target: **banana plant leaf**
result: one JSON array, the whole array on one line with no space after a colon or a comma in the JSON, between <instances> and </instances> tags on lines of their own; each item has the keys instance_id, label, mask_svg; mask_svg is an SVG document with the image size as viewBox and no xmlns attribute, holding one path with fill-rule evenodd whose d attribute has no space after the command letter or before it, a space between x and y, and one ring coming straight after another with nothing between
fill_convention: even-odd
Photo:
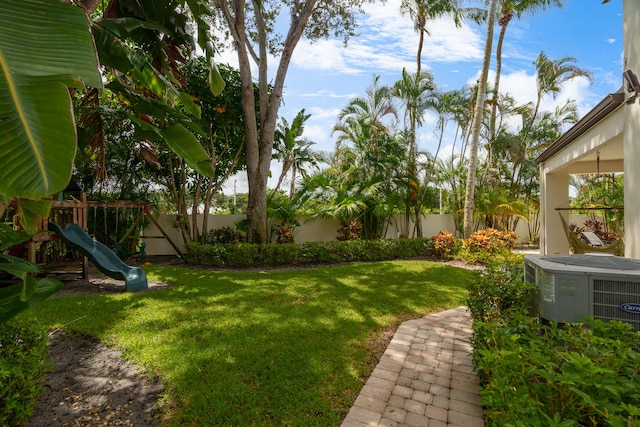
<instances>
[{"instance_id":1,"label":"banana plant leaf","mask_svg":"<svg viewBox=\"0 0 640 427\"><path fill-rule=\"evenodd\" d=\"M24 300L21 296L23 293L23 284L19 283L0 289L0 324L23 311L41 302L59 291L62 287L62 283L58 281L44 278L35 278L29 277L29 280L32 284L33 291L28 299Z\"/></svg>"},{"instance_id":2,"label":"banana plant leaf","mask_svg":"<svg viewBox=\"0 0 640 427\"><path fill-rule=\"evenodd\" d=\"M76 133L72 104L67 87L81 87L86 84L101 88L102 84L88 21L80 8L63 2L46 0L1 0L0 5L0 192L5 198L18 197L36 199L64 190L70 177L76 146Z\"/></svg>"},{"instance_id":3,"label":"banana plant leaf","mask_svg":"<svg viewBox=\"0 0 640 427\"><path fill-rule=\"evenodd\" d=\"M12 226L8 224L0 222L0 249L4 250L5 249L23 242L27 241L31 236L30 234L22 230L14 230Z\"/></svg>"},{"instance_id":4,"label":"banana plant leaf","mask_svg":"<svg viewBox=\"0 0 640 427\"><path fill-rule=\"evenodd\" d=\"M209 67L208 81L211 92L216 96L221 94L225 86L225 83L214 60L215 54L216 53L211 40L211 28L208 19L211 13L207 6L206 2L198 0L186 0L186 4L190 9L197 26L198 33L197 42L201 49L205 52Z\"/></svg>"}]
</instances>

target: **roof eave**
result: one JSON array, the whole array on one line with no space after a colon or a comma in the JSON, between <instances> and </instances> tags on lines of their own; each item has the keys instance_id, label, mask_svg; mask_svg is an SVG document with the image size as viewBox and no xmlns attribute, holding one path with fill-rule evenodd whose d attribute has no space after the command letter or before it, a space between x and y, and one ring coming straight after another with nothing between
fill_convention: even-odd
<instances>
[{"instance_id":1,"label":"roof eave","mask_svg":"<svg viewBox=\"0 0 640 427\"><path fill-rule=\"evenodd\" d=\"M547 149L540 154L536 159L536 164L539 164L547 160L574 141L619 107L625 100L625 96L624 89L621 87L617 92L609 94L602 100L580 120L566 132Z\"/></svg>"}]
</instances>

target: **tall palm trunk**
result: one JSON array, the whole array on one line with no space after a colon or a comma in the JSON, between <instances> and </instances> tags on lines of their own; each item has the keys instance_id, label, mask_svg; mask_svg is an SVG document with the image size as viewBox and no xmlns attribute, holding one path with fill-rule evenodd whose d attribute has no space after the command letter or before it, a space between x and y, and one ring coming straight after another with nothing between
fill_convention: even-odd
<instances>
[{"instance_id":1,"label":"tall palm trunk","mask_svg":"<svg viewBox=\"0 0 640 427\"><path fill-rule=\"evenodd\" d=\"M507 27L512 17L511 13L505 13L498 22L501 28L496 49L496 74L494 82L493 95L491 108L491 112L489 128L490 141L489 146L489 154L488 159L490 166L492 163L492 157L491 155L493 142L495 142L496 134L497 109L499 94L499 90L501 74L502 60L502 47Z\"/></svg>"},{"instance_id":2,"label":"tall palm trunk","mask_svg":"<svg viewBox=\"0 0 640 427\"><path fill-rule=\"evenodd\" d=\"M478 153L481 123L483 118L484 105L486 96L486 88L491 57L496 8L497 4L497 0L491 0L488 18L487 34L485 44L482 70L478 87L478 92L474 112L469 161L469 165L467 175L465 196L464 219L464 236L469 237L473 231L474 197L476 181L476 174L478 162Z\"/></svg>"},{"instance_id":3,"label":"tall palm trunk","mask_svg":"<svg viewBox=\"0 0 640 427\"><path fill-rule=\"evenodd\" d=\"M416 162L417 160L416 123L415 111L410 114L411 140L410 159L412 171L411 170L412 176L416 177L415 182L416 187L415 189L417 197L420 192L420 184L416 175L417 167ZM419 32L419 40L416 63L417 67L416 76L419 76L421 71L421 58L423 47L426 21L426 17L422 14L417 17ZM416 203L414 206L415 225L414 229L417 237L423 237L421 210L421 206L416 196Z\"/></svg>"},{"instance_id":4,"label":"tall palm trunk","mask_svg":"<svg viewBox=\"0 0 640 427\"><path fill-rule=\"evenodd\" d=\"M419 41L417 53L417 60L416 58L417 66L417 73L419 74L421 71L421 56L423 48L426 21L426 17L423 15L418 15L417 20L418 27L419 31Z\"/></svg>"}]
</instances>

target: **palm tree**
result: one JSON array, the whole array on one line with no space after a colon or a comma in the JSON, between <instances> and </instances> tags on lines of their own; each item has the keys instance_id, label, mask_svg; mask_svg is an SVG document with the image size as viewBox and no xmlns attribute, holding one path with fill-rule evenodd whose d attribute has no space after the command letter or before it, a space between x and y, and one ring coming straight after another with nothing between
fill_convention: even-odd
<instances>
[{"instance_id":1,"label":"palm tree","mask_svg":"<svg viewBox=\"0 0 640 427\"><path fill-rule=\"evenodd\" d=\"M470 133L471 123L472 125L474 99L468 86L466 86L461 89L450 91L448 96L453 99L452 104L453 116L456 126L455 136L453 141L452 154L452 160L455 153L455 146L459 138L461 145L460 152L463 159L465 156L466 148Z\"/></svg>"},{"instance_id":2,"label":"palm tree","mask_svg":"<svg viewBox=\"0 0 640 427\"><path fill-rule=\"evenodd\" d=\"M460 99L456 91L443 92L441 91L436 91L430 100L428 108L437 114L437 119L438 145L433 159L437 158L442 145L444 135L447 123L455 118L456 111L459 107Z\"/></svg>"},{"instance_id":3,"label":"palm tree","mask_svg":"<svg viewBox=\"0 0 640 427\"><path fill-rule=\"evenodd\" d=\"M574 63L576 58L566 57L556 60L551 60L542 51L534 62L536 69L536 76L537 96L534 106L523 113L523 127L521 133L522 143L528 151L536 133L536 128L547 115L545 114L539 117L541 101L546 95L551 94L555 99L560 92L564 83L578 77L587 77L593 84L593 75L588 71L578 67ZM556 110L555 116L566 119L568 123L575 119L575 110L568 105ZM548 144L548 139L537 144L538 148ZM558 119L554 121L558 124Z\"/></svg>"},{"instance_id":4,"label":"palm tree","mask_svg":"<svg viewBox=\"0 0 640 427\"><path fill-rule=\"evenodd\" d=\"M400 8L403 13L408 13L410 17L414 20L414 26L419 35L419 41L416 60L418 74L421 70L421 59L424 42L424 34L429 35L426 25L426 20L435 19L448 14L452 15L456 26L460 26L465 19L469 18L477 22L479 22L484 19L484 14L482 10L475 8L460 8L460 0L402 0Z\"/></svg>"},{"instance_id":5,"label":"palm tree","mask_svg":"<svg viewBox=\"0 0 640 427\"><path fill-rule=\"evenodd\" d=\"M464 207L464 189L466 174L466 163L464 158L452 154L452 157L445 160L441 159L436 159L436 180L438 187L445 195L441 209L441 213L446 212L453 214L456 231L460 229L461 221L461 213Z\"/></svg>"},{"instance_id":6,"label":"palm tree","mask_svg":"<svg viewBox=\"0 0 640 427\"><path fill-rule=\"evenodd\" d=\"M400 102L404 108L404 114L405 140L409 146L407 162L407 180L413 182L415 188L411 188L407 193L405 217L405 230L408 231L410 205L413 201L416 224L416 232L418 237L422 237L422 229L420 212L421 208L420 200L416 197L411 197L411 194L419 194L416 159L417 155L417 135L416 128L422 125L424 112L430 104L430 99L435 87L432 74L427 72L417 72L411 75L403 67L402 78L393 85L393 94Z\"/></svg>"},{"instance_id":7,"label":"palm tree","mask_svg":"<svg viewBox=\"0 0 640 427\"><path fill-rule=\"evenodd\" d=\"M404 125L406 130L408 128L411 139L410 153L410 157L415 157L415 153L417 149L416 128L423 124L423 115L425 111L431 104L431 99L435 86L433 79L433 75L429 72L417 72L413 74L408 73L405 67L402 71L402 78L394 84L392 92L393 96L399 100L404 110Z\"/></svg>"},{"instance_id":8,"label":"palm tree","mask_svg":"<svg viewBox=\"0 0 640 427\"><path fill-rule=\"evenodd\" d=\"M356 167L347 165L341 157L351 157L348 149L343 152L337 152L332 161L332 166L320 172L308 177L303 181L304 193L314 200L323 200L329 202L317 207L311 218L326 217L337 219L341 226L347 226L353 221L363 225L369 222L369 227L363 230L363 235L367 239L367 231L371 232L370 219L374 216L373 211L383 194L382 187L384 183L378 176L366 180L356 179Z\"/></svg>"},{"instance_id":9,"label":"palm tree","mask_svg":"<svg viewBox=\"0 0 640 427\"><path fill-rule=\"evenodd\" d=\"M478 87L478 92L474 112L471 136L471 143L466 185L464 216L464 236L469 237L473 231L474 197L478 159L478 152L481 122L482 122L484 109L484 103L486 96L486 88L491 57L494 27L497 0L490 0L490 5L488 18L487 33L485 44L482 70Z\"/></svg>"},{"instance_id":10,"label":"palm tree","mask_svg":"<svg viewBox=\"0 0 640 427\"><path fill-rule=\"evenodd\" d=\"M500 9L498 21L500 28L500 32L497 43L496 52L496 74L494 84L494 91L491 115L490 128L490 138L494 139L496 135L496 130L495 126L497 111L497 99L499 95L499 90L502 62L502 48L504 39L508 25L514 16L520 18L525 15L534 14L541 11L545 11L548 6L564 7L562 0L500 0Z\"/></svg>"},{"instance_id":11,"label":"palm tree","mask_svg":"<svg viewBox=\"0 0 640 427\"><path fill-rule=\"evenodd\" d=\"M556 60L550 60L542 51L534 62L536 69L537 99L532 116L534 120L537 116L542 98L546 95L552 94L554 100L561 90L563 84L577 77L587 77L592 85L594 80L592 73L574 65L576 59L572 57L566 57Z\"/></svg>"},{"instance_id":12,"label":"palm tree","mask_svg":"<svg viewBox=\"0 0 640 427\"><path fill-rule=\"evenodd\" d=\"M397 118L397 112L393 104L392 92L391 88L379 85L380 76L374 76L373 82L366 90L365 96L352 99L347 106L342 109L338 116L338 122L334 127L334 132L339 132L336 144L336 152L347 146L355 147L355 152L373 159L377 158L383 145L389 138L392 133L384 119L390 115Z\"/></svg>"},{"instance_id":13,"label":"palm tree","mask_svg":"<svg viewBox=\"0 0 640 427\"><path fill-rule=\"evenodd\" d=\"M275 188L271 194L269 200L278 191L287 173L291 170L291 178L289 196L290 201L295 193L295 184L298 171L305 177L306 175L305 165L309 164L315 168L322 159L322 154L315 152L310 148L316 143L301 137L304 130L304 124L311 115L306 113L303 108L293 120L291 125L283 118L276 131L274 141L274 159L282 160L282 170Z\"/></svg>"},{"instance_id":14,"label":"palm tree","mask_svg":"<svg viewBox=\"0 0 640 427\"><path fill-rule=\"evenodd\" d=\"M340 113L338 117L340 121L348 121L352 118L362 118L374 128L376 133L388 131L388 127L383 122L384 117L390 114L397 116L397 112L393 105L391 88L380 85L380 76L374 76L371 85L365 91L365 96L352 99L349 103ZM339 122L334 130L342 130Z\"/></svg>"},{"instance_id":15,"label":"palm tree","mask_svg":"<svg viewBox=\"0 0 640 427\"><path fill-rule=\"evenodd\" d=\"M367 88L365 96L353 99L339 114L339 121L334 127L334 132L339 132L333 161L334 169L339 172L338 176L341 180L345 203L339 198L341 206L354 206L353 201L360 201L362 209L358 218L363 226L363 233L366 238L379 237L390 212L396 207L397 201L393 196L401 185L405 169L401 163L405 158L405 146L397 136L395 130L397 113L393 103L391 88L379 85L379 77L375 77L372 85Z\"/></svg>"}]
</instances>

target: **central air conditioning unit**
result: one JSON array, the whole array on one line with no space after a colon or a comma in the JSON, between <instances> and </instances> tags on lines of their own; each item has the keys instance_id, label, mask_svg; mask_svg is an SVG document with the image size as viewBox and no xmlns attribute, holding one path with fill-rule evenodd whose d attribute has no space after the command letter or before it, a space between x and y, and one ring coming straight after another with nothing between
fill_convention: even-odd
<instances>
[{"instance_id":1,"label":"central air conditioning unit","mask_svg":"<svg viewBox=\"0 0 640 427\"><path fill-rule=\"evenodd\" d=\"M630 323L636 331L640 330L640 261L611 255L580 254L574 255L525 256L525 281L538 284L537 313L545 320L556 320L563 323L579 322L583 316L590 316L604 321L617 320Z\"/></svg>"}]
</instances>

